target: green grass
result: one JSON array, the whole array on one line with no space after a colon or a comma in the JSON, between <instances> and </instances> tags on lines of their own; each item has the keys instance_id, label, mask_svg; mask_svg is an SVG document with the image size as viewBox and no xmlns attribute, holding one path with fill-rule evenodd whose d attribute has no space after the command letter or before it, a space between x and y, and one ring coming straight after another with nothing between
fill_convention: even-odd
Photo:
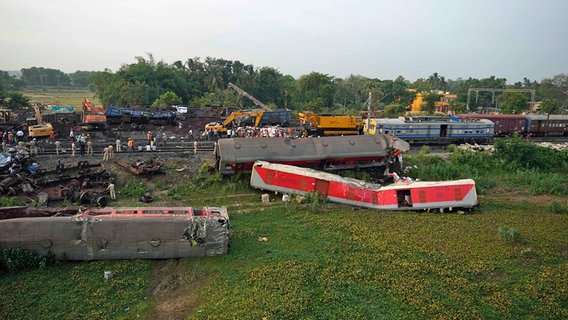
<instances>
[{"instance_id":1,"label":"green grass","mask_svg":"<svg viewBox=\"0 0 568 320\"><path fill-rule=\"evenodd\" d=\"M260 198L258 194L257 204L231 214L232 231L230 251L226 256L186 259L188 271L209 275L210 280L199 291L199 302L188 317L199 319L337 319L464 318L568 318L567 302L568 270L566 251L568 247L568 215L549 212L524 201L516 203L486 199L482 210L472 215L438 214L402 212L380 212L324 203L314 210L311 203L258 205ZM129 319L148 314L152 298L150 292L152 261L133 260L68 263L42 270L0 276L0 319L73 319L84 316L94 319ZM499 229L503 224L521 233L524 241L508 243L501 239ZM113 270L116 280L103 281L104 270ZM267 242L259 242L257 237L267 237Z\"/></svg>"},{"instance_id":2,"label":"green grass","mask_svg":"<svg viewBox=\"0 0 568 320\"><path fill-rule=\"evenodd\" d=\"M57 101L59 105L67 106L71 105L74 106L74 110L81 110L84 97L88 99L97 106L101 106L98 98L96 98L94 93L88 90L73 89L47 88L44 90L39 89L23 91L24 95L28 97L32 103L37 102L47 104L56 104Z\"/></svg>"}]
</instances>

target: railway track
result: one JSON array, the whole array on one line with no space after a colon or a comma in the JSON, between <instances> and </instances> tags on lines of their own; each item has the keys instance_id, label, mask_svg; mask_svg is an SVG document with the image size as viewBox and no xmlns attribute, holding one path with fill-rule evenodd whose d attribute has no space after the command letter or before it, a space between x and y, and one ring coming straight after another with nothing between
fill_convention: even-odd
<instances>
[{"instance_id":1,"label":"railway track","mask_svg":"<svg viewBox=\"0 0 568 320\"><path fill-rule=\"evenodd\" d=\"M141 151L137 150L131 151L123 144L121 153L114 151L115 155L149 155L154 154L162 156L186 154L191 155L195 153L202 155L208 153L213 154L215 142L211 141L197 141L197 147L196 149L193 142L183 142L169 143L165 145L157 146L153 151L146 151L145 148ZM104 147L111 145L115 148L115 144L108 141L100 141L93 144L93 156L102 158ZM44 151L39 153L38 157L42 157L57 156L54 144L48 144L44 149ZM66 157L71 155L71 142L64 142L62 145L62 151L59 155L60 157L64 156ZM80 151L78 147L75 153L75 157L80 157Z\"/></svg>"}]
</instances>

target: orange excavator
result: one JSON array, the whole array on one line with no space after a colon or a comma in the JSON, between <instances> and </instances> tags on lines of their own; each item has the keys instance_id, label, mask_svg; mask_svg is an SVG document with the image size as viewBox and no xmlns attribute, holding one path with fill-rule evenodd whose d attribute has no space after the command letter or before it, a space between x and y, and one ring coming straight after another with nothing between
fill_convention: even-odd
<instances>
[{"instance_id":1,"label":"orange excavator","mask_svg":"<svg viewBox=\"0 0 568 320\"><path fill-rule=\"evenodd\" d=\"M104 129L107 127L107 121L104 108L99 107L95 107L88 99L84 98L83 103L83 113L82 117L83 121L83 126L85 126L87 130Z\"/></svg>"}]
</instances>

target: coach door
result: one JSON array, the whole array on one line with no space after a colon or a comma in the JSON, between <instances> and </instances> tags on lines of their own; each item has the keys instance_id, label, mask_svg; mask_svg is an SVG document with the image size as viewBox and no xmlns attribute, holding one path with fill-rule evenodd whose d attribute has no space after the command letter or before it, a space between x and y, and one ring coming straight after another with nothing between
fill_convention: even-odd
<instances>
[{"instance_id":1,"label":"coach door","mask_svg":"<svg viewBox=\"0 0 568 320\"><path fill-rule=\"evenodd\" d=\"M446 124L442 124L440 127L440 137L444 138L447 137L448 125Z\"/></svg>"},{"instance_id":2,"label":"coach door","mask_svg":"<svg viewBox=\"0 0 568 320\"><path fill-rule=\"evenodd\" d=\"M316 191L321 198L327 198L329 185L331 183L328 181L316 179L314 190L315 191Z\"/></svg>"}]
</instances>

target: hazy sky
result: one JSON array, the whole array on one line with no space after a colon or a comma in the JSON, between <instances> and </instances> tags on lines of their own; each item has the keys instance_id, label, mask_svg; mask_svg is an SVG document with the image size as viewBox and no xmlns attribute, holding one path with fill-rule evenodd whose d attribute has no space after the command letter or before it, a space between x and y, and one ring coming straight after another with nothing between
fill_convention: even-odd
<instances>
[{"instance_id":1,"label":"hazy sky","mask_svg":"<svg viewBox=\"0 0 568 320\"><path fill-rule=\"evenodd\" d=\"M427 77L436 72L447 79L499 77L511 84L526 77L538 81L568 71L568 0L377 0L373 1L305 0L154 0L0 0L0 70L9 71L36 66L58 69L68 73L79 70L98 71L108 68L115 72L124 64L134 63L137 56L147 57L150 52L157 61L169 63L195 57L211 57L235 60L258 67L269 66L296 77L315 71L342 78L355 74L381 79L394 79L400 75L411 81Z\"/></svg>"}]
</instances>

